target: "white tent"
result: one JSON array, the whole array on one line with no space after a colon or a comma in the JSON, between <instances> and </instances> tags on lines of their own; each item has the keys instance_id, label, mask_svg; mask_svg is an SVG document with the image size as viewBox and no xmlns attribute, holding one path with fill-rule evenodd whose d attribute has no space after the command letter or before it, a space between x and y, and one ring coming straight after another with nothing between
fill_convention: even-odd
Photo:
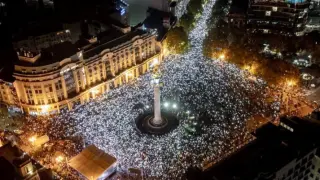
<instances>
[{"instance_id":1,"label":"white tent","mask_svg":"<svg viewBox=\"0 0 320 180\"><path fill-rule=\"evenodd\" d=\"M91 180L101 179L101 177L106 177L112 173L115 169L117 160L116 159L116 158L110 155L99 149L95 146L91 145L86 148L80 153L71 159L68 164L88 179Z\"/></svg>"}]
</instances>

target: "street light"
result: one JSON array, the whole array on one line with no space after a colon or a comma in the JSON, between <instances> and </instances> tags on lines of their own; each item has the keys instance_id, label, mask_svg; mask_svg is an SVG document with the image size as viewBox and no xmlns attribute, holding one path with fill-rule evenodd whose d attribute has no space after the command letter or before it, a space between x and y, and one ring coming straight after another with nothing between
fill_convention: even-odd
<instances>
[{"instance_id":1,"label":"street light","mask_svg":"<svg viewBox=\"0 0 320 180\"><path fill-rule=\"evenodd\" d=\"M30 143L31 141L32 145L36 140L36 136L33 136L28 139Z\"/></svg>"},{"instance_id":2,"label":"street light","mask_svg":"<svg viewBox=\"0 0 320 180\"><path fill-rule=\"evenodd\" d=\"M177 108L177 104L173 104L172 106L175 110Z\"/></svg>"},{"instance_id":3,"label":"street light","mask_svg":"<svg viewBox=\"0 0 320 180\"><path fill-rule=\"evenodd\" d=\"M61 156L63 155L58 155L55 159L57 163L62 163L65 159L66 166L67 164L67 168L69 171L68 161L67 157Z\"/></svg>"},{"instance_id":4,"label":"street light","mask_svg":"<svg viewBox=\"0 0 320 180\"><path fill-rule=\"evenodd\" d=\"M33 148L34 144L37 139L36 136L33 136L28 139L29 141L29 143L30 141L32 146L30 147Z\"/></svg>"},{"instance_id":5,"label":"street light","mask_svg":"<svg viewBox=\"0 0 320 180\"><path fill-rule=\"evenodd\" d=\"M225 55L224 54L220 54L219 57L219 59L224 60L225 59Z\"/></svg>"},{"instance_id":6,"label":"street light","mask_svg":"<svg viewBox=\"0 0 320 180\"><path fill-rule=\"evenodd\" d=\"M65 159L60 155L58 156L57 156L55 160L59 163L60 163Z\"/></svg>"},{"instance_id":7,"label":"street light","mask_svg":"<svg viewBox=\"0 0 320 180\"><path fill-rule=\"evenodd\" d=\"M166 101L164 104L164 108L165 106L167 108L169 105L168 101L167 103Z\"/></svg>"},{"instance_id":8,"label":"street light","mask_svg":"<svg viewBox=\"0 0 320 180\"><path fill-rule=\"evenodd\" d=\"M296 82L292 80L290 80L286 82L288 87L291 87L296 85Z\"/></svg>"}]
</instances>

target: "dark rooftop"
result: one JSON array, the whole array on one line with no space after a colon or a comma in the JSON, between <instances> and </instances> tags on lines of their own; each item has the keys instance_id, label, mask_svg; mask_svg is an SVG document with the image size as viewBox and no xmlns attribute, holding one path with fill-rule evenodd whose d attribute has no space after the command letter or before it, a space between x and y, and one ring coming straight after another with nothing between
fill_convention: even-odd
<instances>
[{"instance_id":1,"label":"dark rooftop","mask_svg":"<svg viewBox=\"0 0 320 180\"><path fill-rule=\"evenodd\" d=\"M256 139L226 159L218 163L208 170L202 173L204 179L211 179L214 177L218 180L248 180L257 178L260 179L273 179L273 173L280 169L294 159L304 155L312 150L318 145L318 140L315 138L319 137L319 125L316 125L306 120L295 117L291 118L282 118L281 121L294 129L294 133L280 126L276 126L270 123L267 124L257 130L255 134Z\"/></svg>"},{"instance_id":2,"label":"dark rooftop","mask_svg":"<svg viewBox=\"0 0 320 180\"><path fill-rule=\"evenodd\" d=\"M28 162L32 161L31 160L29 156L28 155L24 155L21 157L17 158L13 160L13 164L17 167L21 167L22 166Z\"/></svg>"},{"instance_id":3,"label":"dark rooftop","mask_svg":"<svg viewBox=\"0 0 320 180\"><path fill-rule=\"evenodd\" d=\"M320 67L315 65L312 66L300 69L300 72L303 73L307 73L317 78L319 78L320 76Z\"/></svg>"},{"instance_id":4,"label":"dark rooftop","mask_svg":"<svg viewBox=\"0 0 320 180\"><path fill-rule=\"evenodd\" d=\"M248 0L235 0L237 1L232 1L232 3L229 11L231 14L234 13L246 13L248 6L248 2L249 4Z\"/></svg>"},{"instance_id":5,"label":"dark rooftop","mask_svg":"<svg viewBox=\"0 0 320 180\"><path fill-rule=\"evenodd\" d=\"M10 162L3 157L0 157L0 169L1 179L4 180L11 180L15 179L15 171L14 167L10 164Z\"/></svg>"},{"instance_id":6,"label":"dark rooftop","mask_svg":"<svg viewBox=\"0 0 320 180\"><path fill-rule=\"evenodd\" d=\"M28 37L32 36L34 37L43 35L63 30L63 28L62 24L56 21L55 19L51 18L52 19L48 19L45 21L40 22L36 21L34 22L30 22L27 26L20 29L20 32L13 36L13 40L16 41L25 40L23 39L28 39Z\"/></svg>"},{"instance_id":7,"label":"dark rooftop","mask_svg":"<svg viewBox=\"0 0 320 180\"><path fill-rule=\"evenodd\" d=\"M0 67L0 79L6 82L12 82L10 83L14 82L15 78L11 75L13 75L13 69L12 67L2 66L4 67Z\"/></svg>"},{"instance_id":8,"label":"dark rooftop","mask_svg":"<svg viewBox=\"0 0 320 180\"><path fill-rule=\"evenodd\" d=\"M32 67L48 65L57 62L62 61L63 59L71 57L71 56L76 54L79 50L78 49L75 45L68 41L61 43L48 48L42 50L41 52L41 56L35 63L31 63L26 61L21 61L21 60L17 62L17 65L21 66Z\"/></svg>"},{"instance_id":9,"label":"dark rooftop","mask_svg":"<svg viewBox=\"0 0 320 180\"><path fill-rule=\"evenodd\" d=\"M271 173L280 168L294 158L294 152L290 152L290 148L283 144L279 141L271 143L263 139L256 139L228 158L214 166L213 168L204 173L206 178L214 177L220 180L235 180L233 179L242 180L247 180L254 179L259 176L259 173L265 173L266 176L273 175ZM271 129L274 127L266 127ZM277 161L273 160L277 159Z\"/></svg>"},{"instance_id":10,"label":"dark rooftop","mask_svg":"<svg viewBox=\"0 0 320 180\"><path fill-rule=\"evenodd\" d=\"M135 30L130 32L119 37L115 38L117 36L114 34L107 34L111 36L110 37L108 36L105 37L93 44L84 52L84 58L86 59L94 56L97 55L106 49L110 49L126 42L129 41L136 36L140 36L146 34L147 32L137 29Z\"/></svg>"},{"instance_id":11,"label":"dark rooftop","mask_svg":"<svg viewBox=\"0 0 320 180\"><path fill-rule=\"evenodd\" d=\"M170 22L170 25L174 24L176 21L176 17L172 15L172 14L168 12L164 12L153 8L148 8L147 12L150 13L144 21L143 24L146 28L157 29L158 33L158 37L157 40L162 40L165 36L168 31L168 29L163 26L163 22L164 18L169 18Z\"/></svg>"},{"instance_id":12,"label":"dark rooftop","mask_svg":"<svg viewBox=\"0 0 320 180\"><path fill-rule=\"evenodd\" d=\"M99 16L98 19L102 22L106 24L113 25L114 25L121 28L128 28L129 26L125 24L124 24L117 20L112 18L113 17L107 16ZM117 9L116 11L118 11Z\"/></svg>"}]
</instances>

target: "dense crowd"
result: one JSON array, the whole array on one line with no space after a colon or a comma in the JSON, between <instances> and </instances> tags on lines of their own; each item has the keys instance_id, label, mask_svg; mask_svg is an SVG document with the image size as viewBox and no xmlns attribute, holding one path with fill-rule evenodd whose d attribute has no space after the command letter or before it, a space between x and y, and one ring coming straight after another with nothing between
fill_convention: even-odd
<instances>
[{"instance_id":1,"label":"dense crowd","mask_svg":"<svg viewBox=\"0 0 320 180\"><path fill-rule=\"evenodd\" d=\"M250 137L246 130L246 120L255 114L263 114L270 108L265 102L265 84L261 79L253 80L249 78L247 73L228 63L207 59L202 54L202 42L206 34L207 21L211 16L211 10L215 0L209 0L195 28L190 35L191 49L186 54L167 57L161 64L162 78L164 85L161 90L162 109L173 110L172 103L177 105L174 111L179 115L189 111L191 116L204 117L205 121L200 134L196 136L187 136L184 127L187 119L183 116L179 117L180 124L174 131L162 136L154 136L143 134L137 131L134 122L140 111L152 108L153 100L153 89L150 83L152 76L148 73L129 83L118 88L114 89L84 105L80 105L71 111L62 113L60 115L36 121L33 117L29 117L28 130L39 134L46 133L54 140L74 140L83 145L74 147L78 148L75 152L80 152L83 147L92 144L117 158L119 164L123 169L131 167L141 168L148 177L160 177L164 179L180 179L188 167L193 166L202 168L208 163L217 160L247 141ZM164 106L165 102L170 105Z\"/></svg>"}]
</instances>

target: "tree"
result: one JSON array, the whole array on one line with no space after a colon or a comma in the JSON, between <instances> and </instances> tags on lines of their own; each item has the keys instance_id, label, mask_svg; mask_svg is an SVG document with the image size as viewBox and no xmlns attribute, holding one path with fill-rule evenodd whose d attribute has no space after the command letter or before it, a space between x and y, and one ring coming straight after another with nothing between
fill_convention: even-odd
<instances>
[{"instance_id":1,"label":"tree","mask_svg":"<svg viewBox=\"0 0 320 180\"><path fill-rule=\"evenodd\" d=\"M172 54L179 54L183 53L187 50L188 46L188 37L186 33L182 27L176 27L172 29L167 33L167 36L164 42L164 47L168 49Z\"/></svg>"},{"instance_id":2,"label":"tree","mask_svg":"<svg viewBox=\"0 0 320 180\"><path fill-rule=\"evenodd\" d=\"M188 32L193 28L194 16L190 13L185 13L185 15L184 13L180 19L179 24L179 26L183 27L186 32Z\"/></svg>"},{"instance_id":3,"label":"tree","mask_svg":"<svg viewBox=\"0 0 320 180\"><path fill-rule=\"evenodd\" d=\"M187 7L188 11L189 12L193 14L195 16L199 13L201 13L203 9L202 6L202 0L190 0L190 1Z\"/></svg>"}]
</instances>

